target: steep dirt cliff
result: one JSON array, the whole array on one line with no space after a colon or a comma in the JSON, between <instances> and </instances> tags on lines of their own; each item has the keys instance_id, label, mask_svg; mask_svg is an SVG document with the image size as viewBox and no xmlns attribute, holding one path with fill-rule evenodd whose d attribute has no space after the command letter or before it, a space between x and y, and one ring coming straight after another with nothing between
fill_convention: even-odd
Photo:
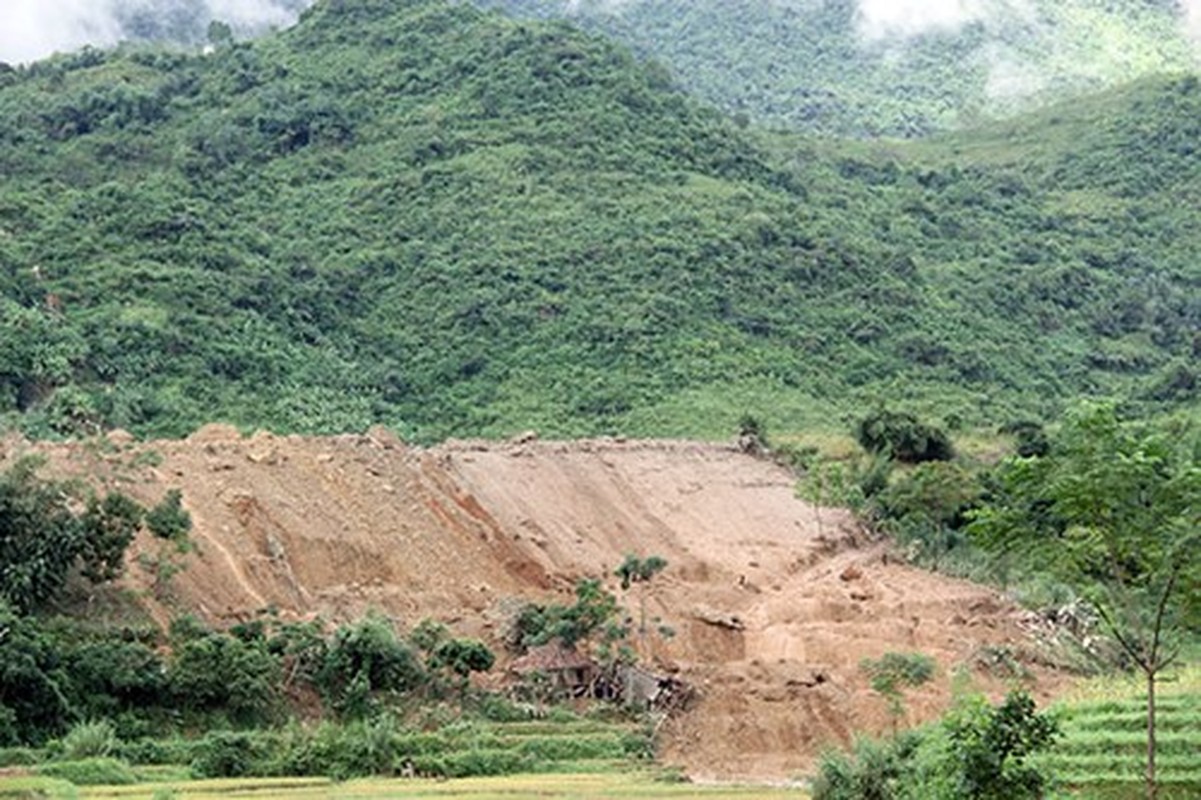
<instances>
[{"instance_id":1,"label":"steep dirt cliff","mask_svg":"<svg viewBox=\"0 0 1201 800\"><path fill-rule=\"evenodd\" d=\"M671 639L649 634L641 643L643 659L676 672L700 691L694 710L663 724L664 758L700 778L781 778L808 769L822 746L848 741L852 731L883 731L890 723L885 702L871 692L858 664L889 651L920 651L936 658L940 674L908 700L909 721L931 718L949 701L952 672L962 667L983 688L996 692L1003 684L975 666L984 647L1030 650L1019 612L992 590L914 569L890 558L886 545L868 540L844 511L813 506L795 498L793 478L786 470L727 445L690 442L599 440L559 443L526 438L507 442L452 442L430 449L411 448L386 431L326 438L279 437L263 433L244 438L230 427L212 425L183 440L137 444L114 436L104 445L37 445L54 473L88 474L149 504L178 487L194 520L195 551L166 591L152 592L153 574L136 556L153 554L159 543L141 539L133 547L127 579L160 622L187 608L216 623L230 623L271 607L287 618L319 616L334 623L377 609L408 625L433 616L461 633L498 641L523 600L569 599L577 579L601 576L634 614L660 619L676 631ZM624 593L611 573L630 554L663 556L670 566L649 584ZM1046 694L1061 679L1029 664L1034 691ZM2 450L9 460L32 446L10 441Z\"/></svg>"}]
</instances>

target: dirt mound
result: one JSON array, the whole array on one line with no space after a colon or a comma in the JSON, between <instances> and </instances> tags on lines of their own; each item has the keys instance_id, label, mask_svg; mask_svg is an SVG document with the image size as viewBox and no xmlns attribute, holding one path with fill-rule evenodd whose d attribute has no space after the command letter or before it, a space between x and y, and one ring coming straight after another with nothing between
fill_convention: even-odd
<instances>
[{"instance_id":1,"label":"dirt mound","mask_svg":"<svg viewBox=\"0 0 1201 800\"><path fill-rule=\"evenodd\" d=\"M973 664L984 647L1021 653L1028 645L1013 608L993 591L896 564L883 544L867 542L845 511L815 508L797 499L789 472L727 446L686 442L603 440L557 443L526 436L506 443L452 442L430 449L410 448L387 431L326 438L242 436L232 427L212 425L184 440L135 444L120 436L97 445L37 446L58 473L88 473L151 504L178 487L193 518L197 548L166 591L146 599L160 621L182 607L224 624L273 607L283 616L346 620L377 608L411 625L429 615L462 632L498 641L513 610L523 600L569 599L578 578L609 576L627 554L663 556L670 566L637 596L632 592L626 604L672 626L674 637L646 636L643 655L698 687L700 698L693 711L665 723L665 758L701 778L784 778L809 768L821 746L848 741L852 731L883 731L890 723L885 702L870 692L858 663L891 650L919 651L937 658L941 673L931 685L913 693L908 706L911 721L930 718L946 707L952 669ZM135 542L128 580L143 587L154 586L149 566L157 542ZM1057 678L1032 667L1037 691L1050 691ZM1001 683L977 671L979 684L996 691ZM27 445L3 443L10 458ZM610 590L624 596L615 579L606 577Z\"/></svg>"}]
</instances>

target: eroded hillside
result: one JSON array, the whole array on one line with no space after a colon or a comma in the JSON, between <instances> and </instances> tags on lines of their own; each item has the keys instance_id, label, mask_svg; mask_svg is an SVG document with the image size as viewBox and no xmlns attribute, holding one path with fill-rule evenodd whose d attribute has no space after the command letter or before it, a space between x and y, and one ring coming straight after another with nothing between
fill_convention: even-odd
<instances>
[{"instance_id":1,"label":"eroded hillside","mask_svg":"<svg viewBox=\"0 0 1201 800\"><path fill-rule=\"evenodd\" d=\"M912 719L930 718L947 704L952 669L964 664L981 687L997 689L1002 683L978 668L985 646L1027 657L1036 692L1050 692L1058 678L1035 665L1037 645L1024 631L1021 614L988 589L919 571L890 559L883 544L868 542L845 511L815 508L797 499L789 472L722 444L611 439L563 443L524 438L503 443L453 442L430 449L411 448L380 428L366 435L314 438L239 435L232 427L208 426L185 440L97 445L37 445L52 472L94 475L148 503L178 487L193 518L196 549L166 592L152 592L153 577L137 558L159 544L149 540L134 543L127 578L159 621L189 609L216 623L232 623L274 606L284 618L317 616L339 622L378 608L408 627L429 616L491 641L497 649L516 608L525 600L568 599L577 578L603 576L633 610L639 599L624 595L611 573L627 554L661 555L670 566L647 586L647 613L674 627L674 638L645 637L643 657L697 686L701 699L690 712L664 724L664 758L700 777L785 777L809 766L820 747L861 730L887 727L886 705L866 687L859 660L889 651L921 651L938 659L940 674L908 703ZM0 467L33 446L9 441Z\"/></svg>"}]
</instances>

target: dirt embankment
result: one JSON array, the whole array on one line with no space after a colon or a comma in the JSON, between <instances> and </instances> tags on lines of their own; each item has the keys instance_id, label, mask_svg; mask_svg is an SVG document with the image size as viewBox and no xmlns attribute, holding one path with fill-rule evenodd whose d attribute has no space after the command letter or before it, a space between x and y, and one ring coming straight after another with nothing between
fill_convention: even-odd
<instances>
[{"instance_id":1,"label":"dirt embankment","mask_svg":"<svg viewBox=\"0 0 1201 800\"><path fill-rule=\"evenodd\" d=\"M453 442L431 449L410 448L386 431L327 438L241 436L232 428L210 425L185 440L136 444L120 440L108 450L80 445L38 446L56 473L92 473L149 504L178 487L194 520L195 551L170 586L174 602L218 623L240 620L273 606L286 618L320 616L336 623L377 608L411 625L428 616L450 624L457 632L497 641L514 609L526 600L569 600L577 579L602 576L636 616L641 606L675 630L674 637L646 636L643 655L699 687L701 699L692 712L666 723L664 757L700 778L786 778L808 768L823 745L848 741L852 731L882 731L890 724L886 704L870 691L858 664L889 651L920 651L936 658L940 674L907 701L910 722L930 718L948 704L952 670L973 664L984 646L1024 649L1028 644L1014 608L988 589L913 569L889 559L886 546L866 541L845 511L815 508L797 499L789 472L727 446L686 442L598 440L564 443L518 440L506 443ZM650 584L624 595L611 573L629 553L662 556L670 566ZM148 588L153 579L136 554L153 554L157 542L136 542L127 581ZM1050 692L1059 678L1032 666L1035 693ZM973 676L982 687L996 692L1002 683L976 669ZM152 614L165 621L173 610L146 595ZM8 458L25 448L9 442Z\"/></svg>"}]
</instances>

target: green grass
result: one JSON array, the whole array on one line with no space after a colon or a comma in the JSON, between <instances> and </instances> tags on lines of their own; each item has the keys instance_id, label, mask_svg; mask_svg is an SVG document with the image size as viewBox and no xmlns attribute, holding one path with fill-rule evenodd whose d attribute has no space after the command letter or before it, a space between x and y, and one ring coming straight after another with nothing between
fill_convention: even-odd
<instances>
[{"instance_id":1,"label":"green grass","mask_svg":"<svg viewBox=\"0 0 1201 800\"><path fill-rule=\"evenodd\" d=\"M364 780L335 784L330 782L265 780L259 779L210 781L119 787L91 787L79 795L82 800L109 798L125 800L150 800L157 796L202 800L209 798L466 798L472 800L496 800L533 797L572 800L587 798L707 798L714 800L784 797L803 799L807 796L797 790L762 786L702 786L660 781L654 773L632 774L562 774L553 776L527 775L442 781L414 780Z\"/></svg>"},{"instance_id":2,"label":"green grass","mask_svg":"<svg viewBox=\"0 0 1201 800\"><path fill-rule=\"evenodd\" d=\"M1141 792L1145 766L1145 697L1141 680L1112 678L1087 683L1063 701L1058 710L1064 736L1054 751L1041 759L1073 797L1104 799L1134 796ZM1157 776L1164 790L1161 796L1169 798L1201 796L1201 698L1201 668L1191 667L1163 682L1157 692Z\"/></svg>"},{"instance_id":3,"label":"green grass","mask_svg":"<svg viewBox=\"0 0 1201 800\"><path fill-rule=\"evenodd\" d=\"M43 797L47 800L73 800L78 797L77 788L68 781L40 776L15 776L13 777L0 777L0 799L39 800Z\"/></svg>"}]
</instances>

